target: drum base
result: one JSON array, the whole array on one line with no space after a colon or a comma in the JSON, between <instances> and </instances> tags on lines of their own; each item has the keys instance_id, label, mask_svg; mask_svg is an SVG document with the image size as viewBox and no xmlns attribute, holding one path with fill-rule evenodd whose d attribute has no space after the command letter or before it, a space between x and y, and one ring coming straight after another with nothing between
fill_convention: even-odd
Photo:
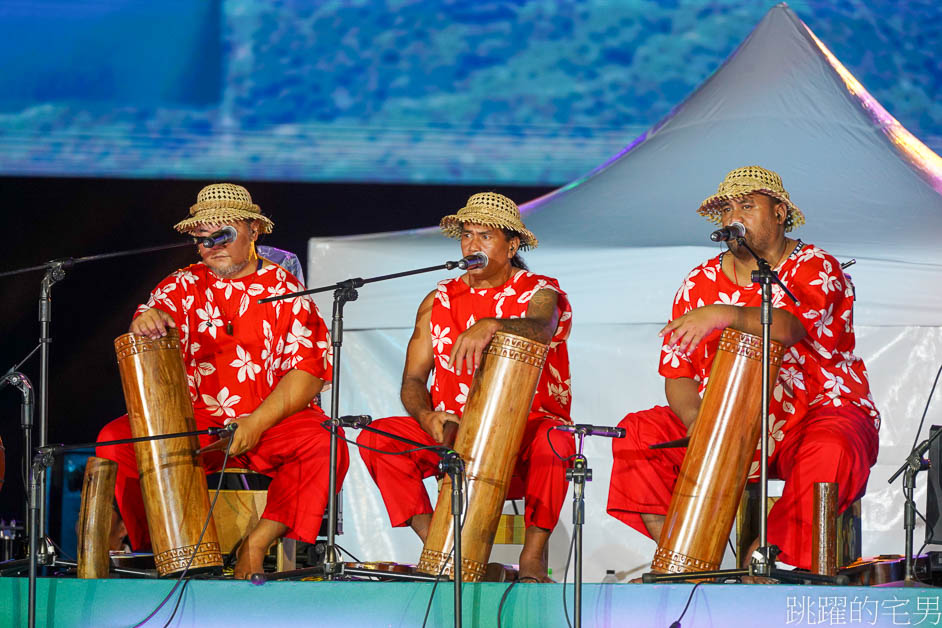
<instances>
[{"instance_id":1,"label":"drum base","mask_svg":"<svg viewBox=\"0 0 942 628\"><path fill-rule=\"evenodd\" d=\"M451 555L428 549L423 549L417 568L418 572L434 575L442 574L453 577L453 563ZM481 582L486 570L486 564L463 557L462 562L462 579L466 582Z\"/></svg>"},{"instance_id":2,"label":"drum base","mask_svg":"<svg viewBox=\"0 0 942 628\"><path fill-rule=\"evenodd\" d=\"M183 547L170 549L154 556L154 560L160 577L175 576L185 568L190 561L194 546ZM200 573L215 570L221 572L222 568L221 554L219 544L215 542L204 542L190 564L189 573Z\"/></svg>"},{"instance_id":3,"label":"drum base","mask_svg":"<svg viewBox=\"0 0 942 628\"><path fill-rule=\"evenodd\" d=\"M713 571L720 568L720 563L712 563L666 549L659 546L656 550L654 559L651 568L653 572L662 573L686 573L706 571Z\"/></svg>"}]
</instances>

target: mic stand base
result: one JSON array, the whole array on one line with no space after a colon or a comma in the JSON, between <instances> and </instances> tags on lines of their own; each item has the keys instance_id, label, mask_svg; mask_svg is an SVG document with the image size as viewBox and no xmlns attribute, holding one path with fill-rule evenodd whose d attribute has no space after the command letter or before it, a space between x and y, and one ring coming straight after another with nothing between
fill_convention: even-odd
<instances>
[{"instance_id":1,"label":"mic stand base","mask_svg":"<svg viewBox=\"0 0 942 628\"><path fill-rule=\"evenodd\" d=\"M850 584L847 575L829 576L804 572L798 572L771 567L758 570L752 567L747 569L732 569L698 572L676 573L661 573L649 572L642 575L642 583L679 582L706 579L714 579L725 580L750 576L771 578L783 582L789 582L795 584L826 584L844 586Z\"/></svg>"},{"instance_id":2,"label":"mic stand base","mask_svg":"<svg viewBox=\"0 0 942 628\"><path fill-rule=\"evenodd\" d=\"M296 579L319 576L329 580L360 576L376 579L429 582L449 580L440 576L421 573L399 573L352 567L342 562L332 560L329 546L324 563L305 568L271 573L255 573L250 576L250 581L257 586L271 581ZM463 564L461 546L461 518L464 502L464 461L457 452L445 447L440 447L435 449L441 456L440 468L449 475L452 482L451 508L453 517L454 543L454 555L452 560L454 587L454 627L460 628L462 624L462 570L457 567ZM428 447L421 443L362 424L358 428L384 435L419 448ZM333 436L336 436L337 424L335 418L324 422L325 427L329 424Z\"/></svg>"}]
</instances>

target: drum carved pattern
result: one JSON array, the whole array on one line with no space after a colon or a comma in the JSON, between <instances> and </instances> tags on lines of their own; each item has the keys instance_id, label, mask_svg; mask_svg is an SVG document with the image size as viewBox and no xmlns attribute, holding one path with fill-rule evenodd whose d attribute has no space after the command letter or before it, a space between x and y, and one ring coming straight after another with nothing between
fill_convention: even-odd
<instances>
[{"instance_id":1,"label":"drum carved pattern","mask_svg":"<svg viewBox=\"0 0 942 628\"><path fill-rule=\"evenodd\" d=\"M522 337L501 332L497 332L485 350L485 353L507 358L528 364L541 369L545 361L548 350L548 346Z\"/></svg>"},{"instance_id":2,"label":"drum carved pattern","mask_svg":"<svg viewBox=\"0 0 942 628\"><path fill-rule=\"evenodd\" d=\"M718 349L756 361L762 361L762 341L761 337L748 334L727 328L723 332L719 342ZM773 341L770 345L770 364L776 366L781 365L784 349L782 345Z\"/></svg>"},{"instance_id":3,"label":"drum carved pattern","mask_svg":"<svg viewBox=\"0 0 942 628\"><path fill-rule=\"evenodd\" d=\"M430 549L423 549L417 568L420 571L426 573L443 573L446 575L452 574L453 570L450 553L446 554ZM480 582L485 574L486 564L463 557L462 560L462 570L463 580L467 582ZM443 571L442 567L443 564L447 565Z\"/></svg>"},{"instance_id":4,"label":"drum carved pattern","mask_svg":"<svg viewBox=\"0 0 942 628\"><path fill-rule=\"evenodd\" d=\"M652 571L663 573L685 573L701 571L715 570L719 568L719 563L711 563L689 556L660 547L657 547L652 565Z\"/></svg>"},{"instance_id":5,"label":"drum carved pattern","mask_svg":"<svg viewBox=\"0 0 942 628\"><path fill-rule=\"evenodd\" d=\"M154 559L160 576L170 573L180 571L186 567L194 550L194 544L170 549L154 556ZM190 569L201 567L222 565L220 549L218 542L205 542L200 544L200 550L193 559Z\"/></svg>"},{"instance_id":6,"label":"drum carved pattern","mask_svg":"<svg viewBox=\"0 0 942 628\"><path fill-rule=\"evenodd\" d=\"M142 336L138 336L134 334L125 334L116 339L115 346L118 361L120 362L130 356L149 351L172 349L180 350L180 339L177 331L169 328L167 336L155 340Z\"/></svg>"}]
</instances>

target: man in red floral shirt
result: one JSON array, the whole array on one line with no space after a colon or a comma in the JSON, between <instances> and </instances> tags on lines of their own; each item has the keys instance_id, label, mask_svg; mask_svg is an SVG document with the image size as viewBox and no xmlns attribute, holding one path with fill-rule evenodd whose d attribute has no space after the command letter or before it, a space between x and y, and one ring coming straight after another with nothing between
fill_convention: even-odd
<instances>
[{"instance_id":1,"label":"man in red floral shirt","mask_svg":"<svg viewBox=\"0 0 942 628\"><path fill-rule=\"evenodd\" d=\"M464 208L440 221L445 235L460 239L462 256L483 252L489 257L487 265L441 283L425 297L418 309L415 329L408 346L401 391L401 401L410 416L385 418L373 423L374 427L431 445L442 442L445 422L459 423L475 371L492 336L501 330L551 344L528 419L511 486L511 497L515 497L515 482L524 481L526 537L520 557L520 578L539 581L548 579L543 550L556 523L567 491L566 463L551 450L566 458L575 451L572 436L550 428L561 423L570 423L571 389L566 341L571 327L571 312L568 300L555 279L528 272L516 251L537 246L537 238L523 225L517 206L507 197L489 192L473 195ZM381 492L393 526L410 526L425 542L433 510L422 480L436 473L439 456L426 450L405 455L383 455L360 447L359 452ZM411 447L372 432L363 432L357 442L382 451L402 451ZM428 387L429 376L434 370L432 385Z\"/></svg>"},{"instance_id":2,"label":"man in red floral shirt","mask_svg":"<svg viewBox=\"0 0 942 628\"><path fill-rule=\"evenodd\" d=\"M770 476L785 480L783 493L769 514L768 541L780 548L782 562L809 569L811 560L812 493L814 482L836 482L839 487L838 507L842 511L865 492L869 471L877 456L880 416L872 400L864 364L854 353L853 287L836 259L818 247L784 235L805 221L802 212L792 203L777 174L754 165L729 172L716 194L702 202L698 213L725 226L737 221L746 227L745 242L771 265L800 303L794 304L776 284L772 289L772 339L787 347L770 399L768 444ZM627 415L619 425L627 430L626 438L612 441L614 461L607 512L657 541L686 449L649 450L648 445L687 436L696 418L722 330L728 327L760 336L760 287L752 282L750 273L758 267L752 255L735 241L729 241L727 250L690 271L675 296L671 320L659 333L663 338L659 372L664 376L667 405ZM758 477L758 449L750 471L750 480Z\"/></svg>"},{"instance_id":3,"label":"man in red floral shirt","mask_svg":"<svg viewBox=\"0 0 942 628\"><path fill-rule=\"evenodd\" d=\"M238 232L235 241L210 247L197 245L202 261L172 273L153 290L146 304L140 306L129 331L155 339L166 335L168 326L178 330L198 430L237 423L229 452L236 463L272 477L262 518L241 544L235 573L237 579L262 571L263 556L272 542L283 535L313 543L318 535L328 495L329 433L319 425L327 417L313 401L332 378L331 349L328 331L313 301L304 296L260 305L258 299L302 290L300 282L283 268L256 255L255 242L260 233L269 233L273 225L243 187L225 183L211 185L201 190L188 218L175 225L176 230L202 238L229 224ZM99 446L96 455L118 462L116 497L132 546L137 549L150 544L133 445ZM131 437L126 415L106 425L99 434L99 442ZM349 464L346 445L338 449L338 488ZM212 438L200 436L201 446L208 446ZM225 445L218 440L213 447Z\"/></svg>"}]
</instances>

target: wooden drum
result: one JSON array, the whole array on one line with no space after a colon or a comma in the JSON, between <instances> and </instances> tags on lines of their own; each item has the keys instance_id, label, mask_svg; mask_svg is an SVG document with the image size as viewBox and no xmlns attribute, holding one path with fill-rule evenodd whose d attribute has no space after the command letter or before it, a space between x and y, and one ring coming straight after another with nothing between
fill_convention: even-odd
<instances>
[{"instance_id":1,"label":"wooden drum","mask_svg":"<svg viewBox=\"0 0 942 628\"><path fill-rule=\"evenodd\" d=\"M206 477L195 453L199 446L197 436L134 443L147 519L158 572L161 577L174 575L183 570L190 560L209 512L209 504ZM196 430L193 407L190 399L177 330L171 328L165 337L155 340L129 333L114 340L132 436L138 437ZM210 520L199 549L190 566L190 572L222 569L222 559L214 522Z\"/></svg>"},{"instance_id":2,"label":"wooden drum","mask_svg":"<svg viewBox=\"0 0 942 628\"><path fill-rule=\"evenodd\" d=\"M471 582L480 581L483 577L516 461L528 416L549 346L512 334L497 331L486 350L482 362L476 371L457 433L454 448L465 462L467 484L461 541L462 551L462 579ZM453 518L451 511L451 480L447 476L443 482L417 570L429 574L453 574L453 560L450 555L454 544Z\"/></svg>"},{"instance_id":3,"label":"wooden drum","mask_svg":"<svg viewBox=\"0 0 942 628\"><path fill-rule=\"evenodd\" d=\"M760 436L761 426L761 375L762 343L760 337L727 328L723 332L670 504L652 565L652 572L681 573L715 570L719 568ZM770 353L770 388L775 382L784 352L783 346L773 341Z\"/></svg>"}]
</instances>

